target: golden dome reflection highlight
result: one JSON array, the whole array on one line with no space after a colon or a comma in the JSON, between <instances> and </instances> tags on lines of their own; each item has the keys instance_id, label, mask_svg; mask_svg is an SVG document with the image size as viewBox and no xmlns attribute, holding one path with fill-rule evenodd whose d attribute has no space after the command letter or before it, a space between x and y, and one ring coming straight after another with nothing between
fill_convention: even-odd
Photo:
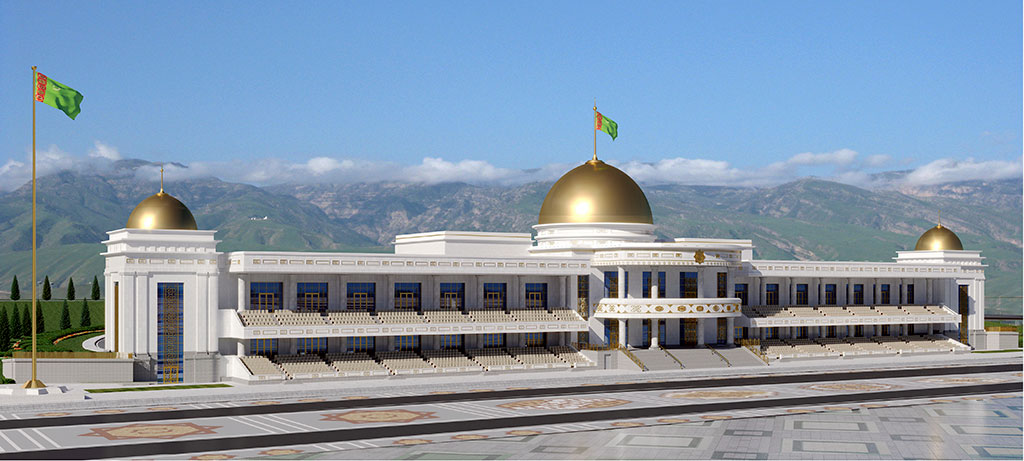
<instances>
[{"instance_id":1,"label":"golden dome reflection highlight","mask_svg":"<svg viewBox=\"0 0 1024 461\"><path fill-rule=\"evenodd\" d=\"M602 222L654 224L649 204L641 188L624 172L599 160L591 160L575 168L564 175L552 186L542 204L538 220L538 224L565 223L593 223Z\"/></svg>"}]
</instances>

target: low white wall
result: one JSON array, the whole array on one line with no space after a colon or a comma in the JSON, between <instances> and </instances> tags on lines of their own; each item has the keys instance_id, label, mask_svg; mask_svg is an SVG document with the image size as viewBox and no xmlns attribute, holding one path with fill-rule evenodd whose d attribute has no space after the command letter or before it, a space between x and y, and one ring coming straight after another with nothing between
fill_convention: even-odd
<instances>
[{"instance_id":1,"label":"low white wall","mask_svg":"<svg viewBox=\"0 0 1024 461\"><path fill-rule=\"evenodd\" d=\"M48 385L70 383L126 383L133 382L133 359L37 359L37 378ZM14 379L16 383L26 382L31 376L31 358L5 358L3 362L3 370L6 377Z\"/></svg>"}]
</instances>

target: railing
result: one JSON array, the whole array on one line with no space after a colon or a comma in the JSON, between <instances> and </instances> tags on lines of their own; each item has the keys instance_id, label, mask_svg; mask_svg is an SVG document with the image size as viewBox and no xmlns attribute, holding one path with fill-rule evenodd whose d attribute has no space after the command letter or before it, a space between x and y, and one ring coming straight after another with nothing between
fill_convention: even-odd
<instances>
[{"instance_id":1,"label":"railing","mask_svg":"<svg viewBox=\"0 0 1024 461\"><path fill-rule=\"evenodd\" d=\"M710 345L704 345L727 364L727 367L732 367L731 362L723 355L713 347Z\"/></svg>"},{"instance_id":2,"label":"railing","mask_svg":"<svg viewBox=\"0 0 1024 461\"><path fill-rule=\"evenodd\" d=\"M770 362L766 354L764 354L760 347L760 343L759 339L740 339L737 343L742 346L748 348L752 353L763 361L767 364Z\"/></svg>"},{"instance_id":3,"label":"railing","mask_svg":"<svg viewBox=\"0 0 1024 461\"><path fill-rule=\"evenodd\" d=\"M620 348L621 351L645 372L649 370L647 366L637 357L630 351L626 348Z\"/></svg>"},{"instance_id":4,"label":"railing","mask_svg":"<svg viewBox=\"0 0 1024 461\"><path fill-rule=\"evenodd\" d=\"M37 359L107 359L124 358L123 355L116 352L82 352L60 351L37 351ZM14 351L12 357L18 359L30 359L33 354L29 351ZM131 354L127 354L127 358L131 358Z\"/></svg>"},{"instance_id":5,"label":"railing","mask_svg":"<svg viewBox=\"0 0 1024 461\"><path fill-rule=\"evenodd\" d=\"M1001 331L1010 332L1019 332L1018 327L1012 326L986 326L984 331L992 331L1003 332Z\"/></svg>"},{"instance_id":6,"label":"railing","mask_svg":"<svg viewBox=\"0 0 1024 461\"><path fill-rule=\"evenodd\" d=\"M681 361L680 361L673 355L667 352L667 351L663 346L659 344L659 349L661 349L667 355L675 361L680 367L681 368L686 368Z\"/></svg>"},{"instance_id":7,"label":"railing","mask_svg":"<svg viewBox=\"0 0 1024 461\"><path fill-rule=\"evenodd\" d=\"M617 346L613 346L601 344L584 343L574 342L570 344L578 350L604 351L617 350L618 348Z\"/></svg>"}]
</instances>

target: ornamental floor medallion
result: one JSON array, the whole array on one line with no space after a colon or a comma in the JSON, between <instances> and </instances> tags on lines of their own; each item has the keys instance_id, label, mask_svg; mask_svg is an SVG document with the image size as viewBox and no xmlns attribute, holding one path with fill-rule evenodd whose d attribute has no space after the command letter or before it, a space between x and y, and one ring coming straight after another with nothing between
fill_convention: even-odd
<instances>
[{"instance_id":1,"label":"ornamental floor medallion","mask_svg":"<svg viewBox=\"0 0 1024 461\"><path fill-rule=\"evenodd\" d=\"M945 377L933 377L917 380L918 382L931 383L954 384L993 384L1005 382L1008 380L1000 378L970 377L963 377L947 376Z\"/></svg>"},{"instance_id":2,"label":"ornamental floor medallion","mask_svg":"<svg viewBox=\"0 0 1024 461\"><path fill-rule=\"evenodd\" d=\"M109 440L152 439L160 439L169 440L187 436L198 435L216 434L216 430L222 426L203 426L192 423L160 423L154 424L136 423L124 426L97 428L92 428L91 432L79 435L103 437Z\"/></svg>"},{"instance_id":3,"label":"ornamental floor medallion","mask_svg":"<svg viewBox=\"0 0 1024 461\"><path fill-rule=\"evenodd\" d=\"M841 392L864 391L868 392L875 391L881 391L899 388L897 385L881 383L861 383L842 382L838 383L822 383L803 386L800 388L818 391L829 392L837 391Z\"/></svg>"},{"instance_id":4,"label":"ornamental floor medallion","mask_svg":"<svg viewBox=\"0 0 1024 461\"><path fill-rule=\"evenodd\" d=\"M422 419L426 419L437 418L434 412L418 412L401 409L395 410L357 410L341 413L323 414L321 421L342 421L356 424L389 422L394 423L406 423Z\"/></svg>"},{"instance_id":5,"label":"ornamental floor medallion","mask_svg":"<svg viewBox=\"0 0 1024 461\"><path fill-rule=\"evenodd\" d=\"M568 410L602 408L606 408L624 405L632 402L627 400L608 398L558 398L554 399L546 399L526 400L501 404L496 406L509 409L557 410Z\"/></svg>"},{"instance_id":6,"label":"ornamental floor medallion","mask_svg":"<svg viewBox=\"0 0 1024 461\"><path fill-rule=\"evenodd\" d=\"M777 392L771 391L747 390L693 390L695 391L674 392L670 392L660 395L664 398L683 399L746 399L771 397L777 395Z\"/></svg>"}]
</instances>

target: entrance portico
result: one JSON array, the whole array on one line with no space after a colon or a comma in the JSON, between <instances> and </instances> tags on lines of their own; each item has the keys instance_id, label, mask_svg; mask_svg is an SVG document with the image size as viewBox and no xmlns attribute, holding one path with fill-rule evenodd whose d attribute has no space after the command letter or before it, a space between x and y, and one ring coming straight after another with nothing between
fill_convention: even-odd
<instances>
[{"instance_id":1,"label":"entrance portico","mask_svg":"<svg viewBox=\"0 0 1024 461\"><path fill-rule=\"evenodd\" d=\"M594 316L600 319L618 319L618 346L624 348L631 344L627 324L629 320L638 320L649 323L650 347L657 348L665 342L660 336L660 322L683 319L685 325L680 335L680 345L703 346L706 342L705 333L706 323L710 318L717 325L720 319L724 320L725 328L725 343L734 344L734 319L741 316L740 298L607 298L599 301Z\"/></svg>"}]
</instances>

